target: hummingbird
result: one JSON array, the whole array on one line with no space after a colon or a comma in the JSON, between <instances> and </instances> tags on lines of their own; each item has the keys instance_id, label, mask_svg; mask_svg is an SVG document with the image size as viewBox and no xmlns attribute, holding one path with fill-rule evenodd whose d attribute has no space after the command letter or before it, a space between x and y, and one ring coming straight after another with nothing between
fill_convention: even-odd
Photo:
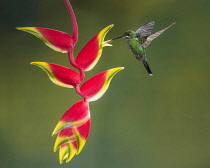
<instances>
[{"instance_id":1,"label":"hummingbird","mask_svg":"<svg viewBox=\"0 0 210 168\"><path fill-rule=\"evenodd\" d=\"M125 38L127 42L129 50L133 53L137 60L141 60L143 63L143 64L150 76L153 76L152 72L148 64L148 61L147 61L145 49L151 42L152 41L170 27L176 23L173 23L170 25L154 33L152 33L152 30L154 26L155 21L152 21L147 23L142 26L135 32L131 30L126 31L122 36L114 38L113 40L121 38Z\"/></svg>"}]
</instances>

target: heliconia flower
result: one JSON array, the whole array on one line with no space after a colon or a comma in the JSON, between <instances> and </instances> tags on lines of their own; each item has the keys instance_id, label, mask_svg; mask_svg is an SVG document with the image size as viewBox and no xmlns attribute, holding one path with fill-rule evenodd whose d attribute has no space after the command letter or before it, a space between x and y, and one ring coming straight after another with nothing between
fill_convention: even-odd
<instances>
[{"instance_id":1,"label":"heliconia flower","mask_svg":"<svg viewBox=\"0 0 210 168\"><path fill-rule=\"evenodd\" d=\"M82 67L84 71L88 71L92 69L96 64L101 56L103 47L108 46L112 46L105 42L104 41L105 36L108 32L114 25L113 24L108 26L102 30L89 41L82 49L79 53L76 59L76 62L81 69Z\"/></svg>"},{"instance_id":2,"label":"heliconia flower","mask_svg":"<svg viewBox=\"0 0 210 168\"><path fill-rule=\"evenodd\" d=\"M55 64L44 62L31 62L31 64L35 65L43 69L47 74L51 80L51 81L57 85L68 88L72 88L74 87L81 82L79 73L74 70L71 69L66 67Z\"/></svg>"},{"instance_id":3,"label":"heliconia flower","mask_svg":"<svg viewBox=\"0 0 210 168\"><path fill-rule=\"evenodd\" d=\"M69 15L72 22L72 36L60 31L52 29L47 28L33 27L19 27L16 29L27 32L35 36L40 39L48 46L56 51L63 53L68 53L69 61L72 66L78 70L78 72L72 69L59 65L51 63L43 62L31 62L31 64L39 67L45 71L49 77L51 81L57 85L68 88L75 88L76 92L85 99L77 102L65 112L57 124L52 134L53 135L58 134L54 146L54 151L59 150L59 160L61 164L65 159L67 163L76 155L80 153L84 146L88 137L90 130L91 118L90 120L89 102L97 100L106 92L112 79L116 73L123 69L123 67L113 68L100 73L92 77L85 82L80 86L85 77L84 71L88 71L92 69L97 63L101 56L103 47L112 45L108 44L113 40L104 41L105 37L108 32L114 25L110 25L102 30L97 34L84 46L75 59L74 54L74 46L76 45L78 38L78 28L76 19L71 5L69 0L63 0L68 10Z\"/></svg>"},{"instance_id":4,"label":"heliconia flower","mask_svg":"<svg viewBox=\"0 0 210 168\"><path fill-rule=\"evenodd\" d=\"M40 39L48 46L56 51L63 53L67 53L70 49L74 47L77 41L78 37L78 29L77 22L75 17L74 12L69 1L68 0L64 0L65 3L69 13L71 21L72 21L72 36L71 36L66 33L56 30L47 28L33 27L19 27L16 29L21 30L27 32L35 36Z\"/></svg>"},{"instance_id":5,"label":"heliconia flower","mask_svg":"<svg viewBox=\"0 0 210 168\"><path fill-rule=\"evenodd\" d=\"M76 103L66 111L58 123L53 132L52 135L54 135L56 134L61 130L68 127L77 127L87 122L87 119L88 121L90 117L89 104L87 101L81 100Z\"/></svg>"},{"instance_id":6,"label":"heliconia flower","mask_svg":"<svg viewBox=\"0 0 210 168\"><path fill-rule=\"evenodd\" d=\"M76 141L76 137L73 131L73 128L69 127L67 128L66 128L60 131L56 139L54 146L54 152L62 145L68 142L71 142Z\"/></svg>"},{"instance_id":7,"label":"heliconia flower","mask_svg":"<svg viewBox=\"0 0 210 168\"><path fill-rule=\"evenodd\" d=\"M77 151L77 145L76 141L72 141L74 142L68 142L60 146L59 151L59 160L61 165L63 161L64 160L66 159L66 162L68 162L73 158Z\"/></svg>"},{"instance_id":8,"label":"heliconia flower","mask_svg":"<svg viewBox=\"0 0 210 168\"><path fill-rule=\"evenodd\" d=\"M73 130L75 135L76 135L76 140L78 148L78 149L76 154L78 155L80 153L84 146L88 137L90 129L91 120L89 119L86 123L79 127L77 127Z\"/></svg>"},{"instance_id":9,"label":"heliconia flower","mask_svg":"<svg viewBox=\"0 0 210 168\"><path fill-rule=\"evenodd\" d=\"M90 118L87 122L82 125L78 127L69 127L64 129L60 131L57 137L54 147L54 151L55 151L59 148L60 148L59 153L59 158L61 164L65 158L66 160L67 158L67 162L69 162L75 154L79 154L83 148L85 144L89 134L90 128Z\"/></svg>"},{"instance_id":10,"label":"heliconia flower","mask_svg":"<svg viewBox=\"0 0 210 168\"><path fill-rule=\"evenodd\" d=\"M45 28L33 27L19 27L16 29L21 30L27 32L35 36L41 40L48 46L56 51L63 53L67 53L71 47L72 49L74 45L74 42L71 36L66 33L57 30Z\"/></svg>"},{"instance_id":11,"label":"heliconia flower","mask_svg":"<svg viewBox=\"0 0 210 168\"><path fill-rule=\"evenodd\" d=\"M112 78L113 78L116 73L125 68L121 67L117 67L119 68L114 68L100 73L94 76L89 79L80 87L81 93L81 94L84 98L86 100L89 102L98 100L99 98L103 96L103 95L106 91L108 88Z\"/></svg>"}]
</instances>

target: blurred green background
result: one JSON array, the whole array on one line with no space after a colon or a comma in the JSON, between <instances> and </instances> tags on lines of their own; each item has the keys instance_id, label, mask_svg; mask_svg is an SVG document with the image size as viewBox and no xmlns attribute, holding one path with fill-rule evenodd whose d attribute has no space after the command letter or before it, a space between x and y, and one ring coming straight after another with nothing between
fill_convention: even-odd
<instances>
[{"instance_id":1,"label":"blurred green background","mask_svg":"<svg viewBox=\"0 0 210 168\"><path fill-rule=\"evenodd\" d=\"M59 165L57 153L53 153L53 148L55 137L50 137L53 129L64 112L77 101L81 99L73 89L62 88L53 84L42 70L28 63L35 61L44 61L69 66L67 56L53 51L33 36L16 30L15 27L28 26L47 27L71 33L71 25L63 0L9 0L0 0L1 22L0 26L1 40L1 50L0 115L0 163L2 168L65 168L69 167L92 168L210 168L210 115L209 111L210 69L210 42L209 38L210 22L210 0L131 0L127 1L115 0L71 0L77 19L79 27L79 40L76 47L76 54L88 40L105 27L111 24L116 24L106 36L107 40L118 36L127 30L136 30L142 25L150 21L156 21L154 32L174 22L178 22L152 42L147 49L147 58L155 76L149 77L141 62L137 61L127 48L125 40L113 41L113 47L104 48L101 59L93 70L85 74L87 78L104 70L124 65L125 69L116 75L105 95L99 100L90 104L92 119L91 132L83 151L68 164Z\"/></svg>"}]
</instances>

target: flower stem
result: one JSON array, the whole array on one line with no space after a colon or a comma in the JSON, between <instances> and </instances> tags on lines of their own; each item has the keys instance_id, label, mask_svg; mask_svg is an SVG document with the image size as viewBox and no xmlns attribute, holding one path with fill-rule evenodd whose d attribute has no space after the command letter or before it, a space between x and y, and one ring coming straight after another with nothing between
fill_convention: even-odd
<instances>
[{"instance_id":1,"label":"flower stem","mask_svg":"<svg viewBox=\"0 0 210 168\"><path fill-rule=\"evenodd\" d=\"M70 18L72 22L72 37L74 41L74 45L75 45L78 39L78 27L76 18L72 7L69 0L64 0L64 2L67 8L68 12L70 16Z\"/></svg>"},{"instance_id":2,"label":"flower stem","mask_svg":"<svg viewBox=\"0 0 210 168\"><path fill-rule=\"evenodd\" d=\"M74 49L72 48L71 48L68 53L69 60L71 65L76 68L79 69L77 64L74 58L74 54L73 53Z\"/></svg>"},{"instance_id":3,"label":"flower stem","mask_svg":"<svg viewBox=\"0 0 210 168\"><path fill-rule=\"evenodd\" d=\"M80 76L80 80L83 81L85 76L85 74L83 68L79 68Z\"/></svg>"},{"instance_id":4,"label":"flower stem","mask_svg":"<svg viewBox=\"0 0 210 168\"><path fill-rule=\"evenodd\" d=\"M76 92L83 97L81 92L79 84L78 83L75 87Z\"/></svg>"}]
</instances>

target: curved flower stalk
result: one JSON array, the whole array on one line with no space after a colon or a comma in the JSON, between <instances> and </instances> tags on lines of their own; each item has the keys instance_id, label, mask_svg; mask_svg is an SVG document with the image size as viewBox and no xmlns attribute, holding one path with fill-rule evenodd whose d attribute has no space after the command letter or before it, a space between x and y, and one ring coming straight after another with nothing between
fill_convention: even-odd
<instances>
[{"instance_id":1,"label":"curved flower stalk","mask_svg":"<svg viewBox=\"0 0 210 168\"><path fill-rule=\"evenodd\" d=\"M89 134L91 121L89 107L89 102L98 100L107 90L112 79L116 73L123 69L123 67L113 68L97 74L84 82L80 87L80 85L83 81L85 77L85 71L88 71L94 68L101 56L103 47L107 46L111 46L108 41L104 41L104 39L109 30L113 27L113 25L109 25L98 33L84 46L75 59L74 56L74 46L76 45L78 38L78 31L77 22L72 8L69 0L64 0L69 13L72 24L72 37L66 33L52 29L45 28L31 27L22 27L16 28L29 33L37 37L42 40L45 44L56 51L63 53L68 53L69 60L70 64L78 70L78 71L59 65L51 63L43 62L31 62L31 64L39 67L45 71L52 82L57 85L68 88L74 88L78 94L82 96L83 100L79 101L69 108L63 115L57 124L52 134L57 136L54 147L54 151L59 150L59 160L61 164L65 159L67 163L73 158L75 154L78 155L81 151L85 144Z\"/></svg>"}]
</instances>

